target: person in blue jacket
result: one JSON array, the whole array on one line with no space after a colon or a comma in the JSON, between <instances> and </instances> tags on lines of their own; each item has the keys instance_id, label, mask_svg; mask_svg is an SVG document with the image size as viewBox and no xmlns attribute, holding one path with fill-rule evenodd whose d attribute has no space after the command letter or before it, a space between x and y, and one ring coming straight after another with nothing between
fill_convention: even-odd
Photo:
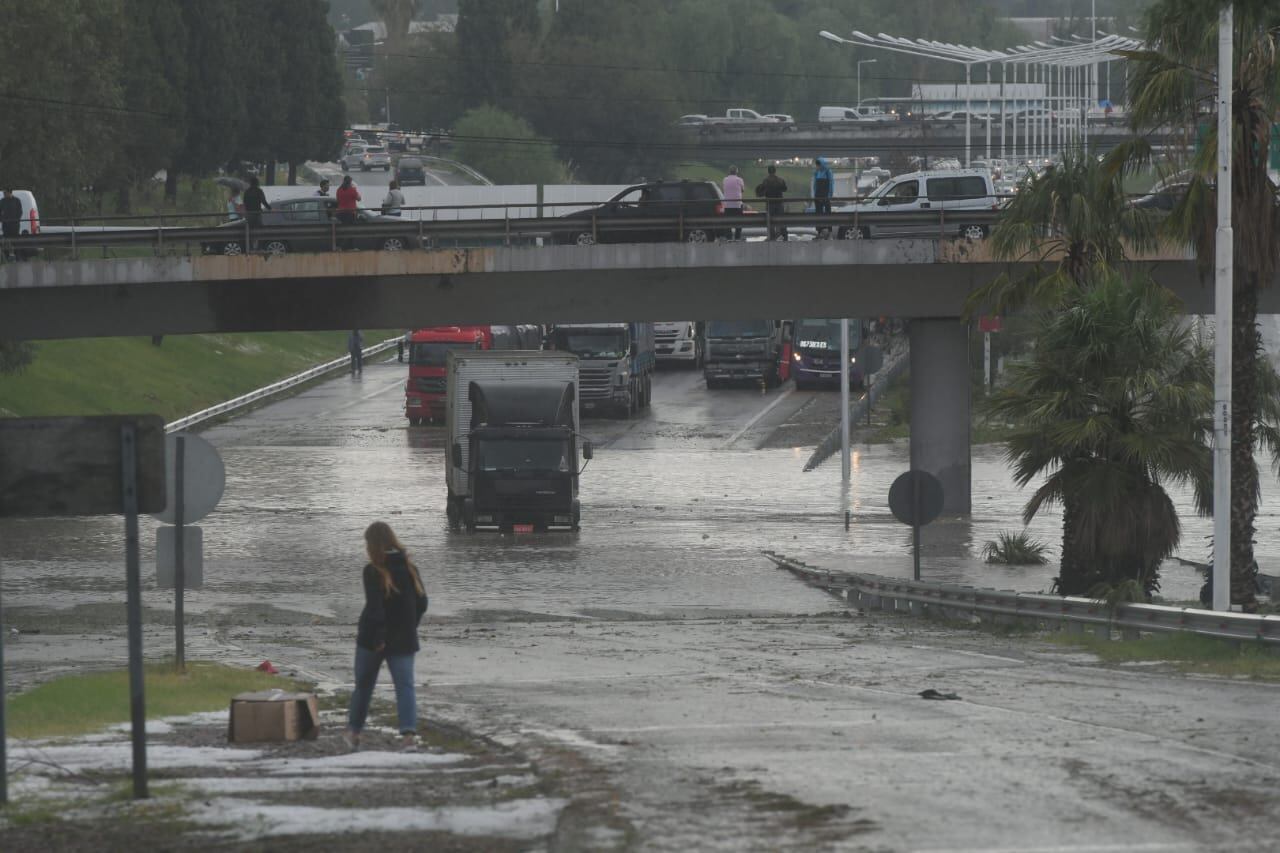
<instances>
[{"instance_id":1,"label":"person in blue jacket","mask_svg":"<svg viewBox=\"0 0 1280 853\"><path fill-rule=\"evenodd\" d=\"M814 159L815 169L812 182L811 193L814 200L814 213L819 214L830 214L834 180L832 172L824 158L819 156ZM818 231L819 235L825 237L829 235L830 227L819 227Z\"/></svg>"}]
</instances>

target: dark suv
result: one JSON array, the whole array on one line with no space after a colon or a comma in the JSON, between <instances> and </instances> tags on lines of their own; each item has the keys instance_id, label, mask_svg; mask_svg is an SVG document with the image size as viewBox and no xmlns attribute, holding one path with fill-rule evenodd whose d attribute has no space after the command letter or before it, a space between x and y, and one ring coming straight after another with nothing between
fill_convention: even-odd
<instances>
[{"instance_id":1,"label":"dark suv","mask_svg":"<svg viewBox=\"0 0 1280 853\"><path fill-rule=\"evenodd\" d=\"M719 186L713 181L651 181L629 187L602 205L568 214L561 218L572 222L572 228L558 229L554 236L555 242L563 244L591 245L597 243L623 243L683 241L698 243L711 242L726 235L728 229L700 224L683 226L677 221L683 211L684 218L712 217L724 214L723 199ZM658 218L671 220L670 224L632 224L639 220Z\"/></svg>"},{"instance_id":2,"label":"dark suv","mask_svg":"<svg viewBox=\"0 0 1280 853\"><path fill-rule=\"evenodd\" d=\"M414 184L426 186L427 180L426 169L421 159L410 157L401 157L396 168L396 178L403 187Z\"/></svg>"}]
</instances>

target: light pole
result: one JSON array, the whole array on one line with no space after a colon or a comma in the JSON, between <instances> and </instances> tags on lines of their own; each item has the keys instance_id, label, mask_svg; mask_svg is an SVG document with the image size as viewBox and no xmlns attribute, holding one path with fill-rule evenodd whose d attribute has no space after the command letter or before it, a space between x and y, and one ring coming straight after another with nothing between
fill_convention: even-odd
<instances>
[{"instance_id":1,"label":"light pole","mask_svg":"<svg viewBox=\"0 0 1280 853\"><path fill-rule=\"evenodd\" d=\"M1215 391L1214 395L1213 492L1214 523L1212 585L1213 610L1231 610L1230 576L1231 572L1231 429L1232 385L1233 233L1231 202L1232 172L1232 119L1231 100L1233 88L1233 5L1229 4L1220 9L1218 29L1217 119L1218 125L1216 185L1217 189L1217 219L1215 271Z\"/></svg>"},{"instance_id":2,"label":"light pole","mask_svg":"<svg viewBox=\"0 0 1280 853\"><path fill-rule=\"evenodd\" d=\"M863 64L868 64L877 62L877 59L866 59L857 61L857 105L860 110L862 105L861 90L861 68Z\"/></svg>"}]
</instances>

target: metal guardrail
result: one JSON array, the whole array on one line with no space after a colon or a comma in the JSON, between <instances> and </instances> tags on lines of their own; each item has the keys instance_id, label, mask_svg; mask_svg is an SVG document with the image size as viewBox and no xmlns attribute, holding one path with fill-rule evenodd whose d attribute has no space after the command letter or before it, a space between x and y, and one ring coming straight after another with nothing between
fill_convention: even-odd
<instances>
[{"instance_id":1,"label":"metal guardrail","mask_svg":"<svg viewBox=\"0 0 1280 853\"><path fill-rule=\"evenodd\" d=\"M1280 649L1280 616L1248 614L1146 604L1124 604L1113 607L1092 599L977 588L968 586L910 580L860 573L832 573L770 551L763 552L768 559L814 586L844 595L851 605L922 615L928 613L970 613L1056 624L1076 633L1091 625L1100 636L1109 637L1113 628L1132 635L1142 631L1182 632L1231 641L1257 641Z\"/></svg>"},{"instance_id":2,"label":"metal guardrail","mask_svg":"<svg viewBox=\"0 0 1280 853\"><path fill-rule=\"evenodd\" d=\"M57 248L70 250L73 257L89 249L144 247L166 254L220 253L223 244L235 243L243 254L246 247L262 246L275 240L321 246L336 252L346 240L397 237L426 249L441 241L475 240L506 245L540 238L572 243L577 234L589 233L600 242L626 242L623 236L635 232L664 233L683 243L699 230L712 240L736 228L758 234L779 229L853 231L863 227L885 227L895 235L900 225L921 238L954 237L963 225L979 225L989 230L999 216L998 210L855 211L816 213L773 213L763 199L745 199L762 207L734 217L721 214L634 215L600 214L584 202L544 203L542 209L572 208L565 215L511 216L528 210L532 205L476 204L401 208L403 216L345 226L334 221L252 227L246 219L214 225L224 214L172 214L145 217L43 218L40 232L5 242L20 251ZM808 204L811 199L793 198L781 200L787 205ZM836 206L860 199L833 198ZM691 209L706 209L707 202L690 203Z\"/></svg>"},{"instance_id":3,"label":"metal guardrail","mask_svg":"<svg viewBox=\"0 0 1280 853\"><path fill-rule=\"evenodd\" d=\"M322 364L235 398L194 413L167 424L165 428L166 433L180 432L218 417L230 414L338 370L346 368L350 362L348 355ZM365 358L380 354L394 347L403 338L392 338L364 349L362 353Z\"/></svg>"}]
</instances>

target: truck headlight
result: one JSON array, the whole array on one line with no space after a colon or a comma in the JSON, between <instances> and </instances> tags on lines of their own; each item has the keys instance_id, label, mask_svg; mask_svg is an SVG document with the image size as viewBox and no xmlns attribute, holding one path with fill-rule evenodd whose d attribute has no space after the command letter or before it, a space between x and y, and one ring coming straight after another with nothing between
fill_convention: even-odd
<instances>
[{"instance_id":1,"label":"truck headlight","mask_svg":"<svg viewBox=\"0 0 1280 853\"><path fill-rule=\"evenodd\" d=\"M802 355L796 351L793 355L793 360L798 363L802 361Z\"/></svg>"},{"instance_id":2,"label":"truck headlight","mask_svg":"<svg viewBox=\"0 0 1280 853\"><path fill-rule=\"evenodd\" d=\"M622 371L615 375L616 384L621 385L625 385L629 378L629 373L626 371Z\"/></svg>"}]
</instances>

